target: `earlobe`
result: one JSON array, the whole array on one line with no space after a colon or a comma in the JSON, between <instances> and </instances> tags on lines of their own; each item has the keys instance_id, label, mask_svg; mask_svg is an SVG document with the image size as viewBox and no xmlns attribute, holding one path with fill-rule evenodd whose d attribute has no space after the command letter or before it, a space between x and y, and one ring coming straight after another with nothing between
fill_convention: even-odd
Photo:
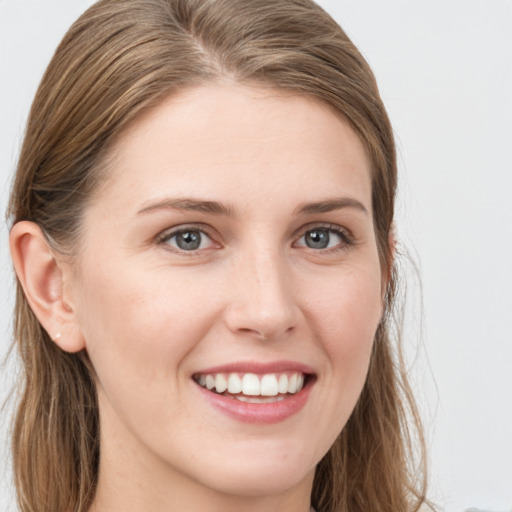
<instances>
[{"instance_id":1,"label":"earlobe","mask_svg":"<svg viewBox=\"0 0 512 512\"><path fill-rule=\"evenodd\" d=\"M73 308L68 302L64 289L64 276L63 269L42 231L36 223L24 221L14 224L9 236L11 254L15 270L31 309L54 342L64 350L70 352L77 352L86 347L77 323L76 313Z\"/></svg>"}]
</instances>

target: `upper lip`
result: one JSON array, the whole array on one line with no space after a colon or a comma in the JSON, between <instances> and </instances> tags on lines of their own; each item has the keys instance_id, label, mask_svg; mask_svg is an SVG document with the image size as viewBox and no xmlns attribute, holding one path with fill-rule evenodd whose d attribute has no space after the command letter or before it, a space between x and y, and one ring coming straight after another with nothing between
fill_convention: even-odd
<instances>
[{"instance_id":1,"label":"upper lip","mask_svg":"<svg viewBox=\"0 0 512 512\"><path fill-rule=\"evenodd\" d=\"M196 375L202 374L233 373L245 373L264 374L284 372L300 372L306 374L314 374L315 372L311 366L298 362L293 361L279 360L281 361L266 362L246 361L234 362L202 369L193 373Z\"/></svg>"}]
</instances>

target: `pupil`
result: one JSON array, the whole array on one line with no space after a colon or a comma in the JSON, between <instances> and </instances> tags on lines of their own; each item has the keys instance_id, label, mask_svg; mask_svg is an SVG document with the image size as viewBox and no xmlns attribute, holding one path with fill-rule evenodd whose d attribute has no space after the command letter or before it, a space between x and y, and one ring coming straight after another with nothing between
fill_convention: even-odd
<instances>
[{"instance_id":1,"label":"pupil","mask_svg":"<svg viewBox=\"0 0 512 512\"><path fill-rule=\"evenodd\" d=\"M310 231L306 234L306 245L311 248L320 249L326 248L329 244L330 239L329 235L328 230L317 229Z\"/></svg>"},{"instance_id":2,"label":"pupil","mask_svg":"<svg viewBox=\"0 0 512 512\"><path fill-rule=\"evenodd\" d=\"M183 250L193 250L198 249L201 243L201 237L199 232L189 231L178 234L176 242L179 248Z\"/></svg>"}]
</instances>

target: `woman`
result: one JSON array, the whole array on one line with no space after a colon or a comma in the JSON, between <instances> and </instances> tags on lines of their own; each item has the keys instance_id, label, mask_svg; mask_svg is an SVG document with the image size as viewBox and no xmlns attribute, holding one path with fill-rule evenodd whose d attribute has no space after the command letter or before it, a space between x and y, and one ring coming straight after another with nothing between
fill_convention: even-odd
<instances>
[{"instance_id":1,"label":"woman","mask_svg":"<svg viewBox=\"0 0 512 512\"><path fill-rule=\"evenodd\" d=\"M15 334L25 368L24 387L14 427L13 460L21 511L205 510L292 511L416 511L426 499L422 460L414 467L411 427L422 437L408 385L389 335L395 284L392 224L396 177L395 152L391 128L370 68L339 26L310 0L124 0L102 0L76 21L55 53L34 100L11 198L11 250L18 279Z\"/></svg>"}]
</instances>

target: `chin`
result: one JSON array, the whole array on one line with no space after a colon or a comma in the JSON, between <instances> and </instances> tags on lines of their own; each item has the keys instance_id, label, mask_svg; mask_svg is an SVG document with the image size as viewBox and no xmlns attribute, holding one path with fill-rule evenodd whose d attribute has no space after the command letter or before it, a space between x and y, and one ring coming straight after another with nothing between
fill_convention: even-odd
<instances>
[{"instance_id":1,"label":"chin","mask_svg":"<svg viewBox=\"0 0 512 512\"><path fill-rule=\"evenodd\" d=\"M226 494L244 497L269 496L284 493L302 484L309 479L312 483L316 466L316 462L300 456L299 450L295 448L292 452L270 455L268 451L260 450L258 457L248 453L246 457L231 458L230 464L222 463L206 469L202 483L208 487Z\"/></svg>"},{"instance_id":2,"label":"chin","mask_svg":"<svg viewBox=\"0 0 512 512\"><path fill-rule=\"evenodd\" d=\"M237 472L236 474L224 475L219 475L211 481L209 487L217 490L225 494L243 497L256 497L277 495L282 494L298 486L306 480L313 479L315 467L306 472L299 471L295 468L284 468L278 471L266 467L261 469L257 468L246 468L244 473Z\"/></svg>"}]
</instances>

